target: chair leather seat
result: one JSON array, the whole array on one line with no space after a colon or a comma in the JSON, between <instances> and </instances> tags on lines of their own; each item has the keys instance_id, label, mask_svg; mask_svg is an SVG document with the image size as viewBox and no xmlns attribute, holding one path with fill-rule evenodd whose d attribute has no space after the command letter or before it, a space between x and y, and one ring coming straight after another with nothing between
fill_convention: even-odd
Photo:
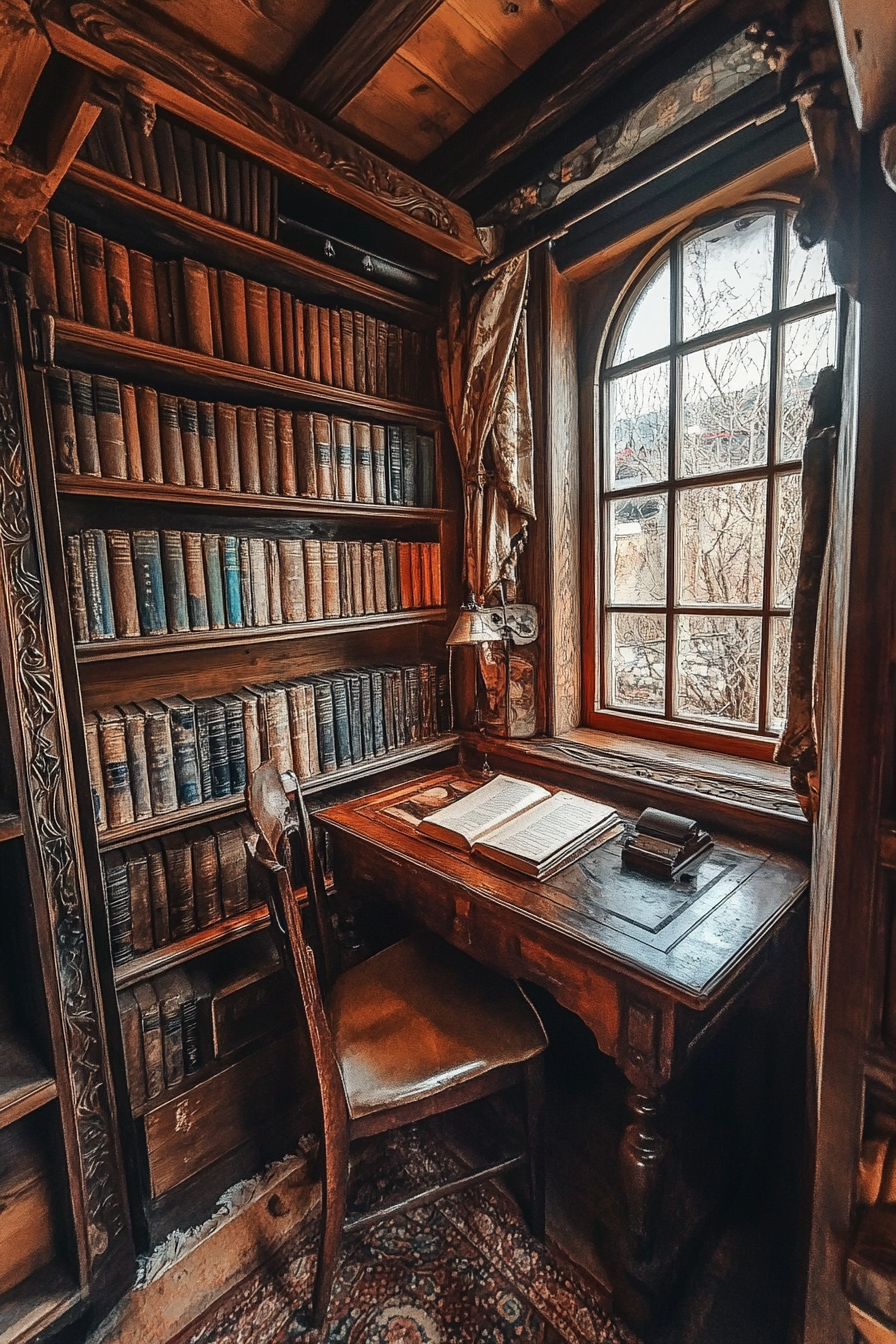
<instances>
[{"instance_id":1,"label":"chair leather seat","mask_svg":"<svg viewBox=\"0 0 896 1344\"><path fill-rule=\"evenodd\" d=\"M505 1065L523 1063L545 1050L548 1041L539 1017L518 985L486 968L431 933L418 932L340 975L326 1004L337 1061L343 1081L350 1116L354 1119L397 1105L419 1101L452 1085L465 1082Z\"/></svg>"}]
</instances>

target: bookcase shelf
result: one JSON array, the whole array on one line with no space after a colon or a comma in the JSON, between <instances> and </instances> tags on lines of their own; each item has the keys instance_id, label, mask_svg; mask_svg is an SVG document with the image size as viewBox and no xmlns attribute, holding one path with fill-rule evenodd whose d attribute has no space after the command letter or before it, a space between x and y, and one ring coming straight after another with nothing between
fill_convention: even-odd
<instances>
[{"instance_id":1,"label":"bookcase shelf","mask_svg":"<svg viewBox=\"0 0 896 1344\"><path fill-rule=\"evenodd\" d=\"M128 222L138 219L145 229L147 220L155 225L155 234L182 248L189 255L192 248L238 272L242 270L268 283L313 290L314 296L333 296L388 312L397 317L409 318L417 325L433 322L439 314L436 307L416 298L401 295L362 276L349 275L328 264L295 252L282 244L246 232L220 220L205 215L134 183L117 177L82 160L74 160L66 180L79 190L64 193L75 198L78 204L91 210L92 223L96 228L109 227L105 207L111 206ZM87 192L95 199L89 204L84 200ZM96 199L103 203L97 211Z\"/></svg>"},{"instance_id":2,"label":"bookcase shelf","mask_svg":"<svg viewBox=\"0 0 896 1344\"><path fill-rule=\"evenodd\" d=\"M127 500L138 502L197 506L220 512L275 514L320 520L401 525L439 523L453 517L452 511L447 509L361 503L336 500L241 493L197 487L130 481L95 476L57 474L57 489L60 495Z\"/></svg>"},{"instance_id":3,"label":"bookcase shelf","mask_svg":"<svg viewBox=\"0 0 896 1344\"><path fill-rule=\"evenodd\" d=\"M440 624L446 620L446 608L440 607L325 620L318 620L273 626L257 626L159 636L145 636L75 645L80 664L116 661L142 657L148 654L178 654L183 652L226 647L251 642L253 646L346 633L388 629L398 625Z\"/></svg>"},{"instance_id":4,"label":"bookcase shelf","mask_svg":"<svg viewBox=\"0 0 896 1344\"><path fill-rule=\"evenodd\" d=\"M12 1124L56 1098L57 1094L56 1081L26 1045L10 1032L0 1032L0 1129Z\"/></svg>"},{"instance_id":5,"label":"bookcase shelf","mask_svg":"<svg viewBox=\"0 0 896 1344\"><path fill-rule=\"evenodd\" d=\"M155 373L164 376L167 385L195 398L200 387L227 399L246 400L258 405L277 404L346 409L365 414L378 422L399 422L432 429L442 426L444 420L435 409L385 399L218 358L61 318L55 319L55 341L56 361L89 372L100 372L144 381Z\"/></svg>"},{"instance_id":6,"label":"bookcase shelf","mask_svg":"<svg viewBox=\"0 0 896 1344\"><path fill-rule=\"evenodd\" d=\"M190 960L212 949L234 941L269 924L269 914L266 907L258 907L207 928L177 942L136 957L115 969L114 976L117 990L124 988Z\"/></svg>"}]
</instances>

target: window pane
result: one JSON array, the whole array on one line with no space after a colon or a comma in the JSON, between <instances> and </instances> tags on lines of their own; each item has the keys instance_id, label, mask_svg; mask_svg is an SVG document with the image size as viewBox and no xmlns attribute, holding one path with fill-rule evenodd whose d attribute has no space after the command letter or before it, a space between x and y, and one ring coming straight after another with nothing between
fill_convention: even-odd
<instances>
[{"instance_id":1,"label":"window pane","mask_svg":"<svg viewBox=\"0 0 896 1344\"><path fill-rule=\"evenodd\" d=\"M835 288L828 269L826 246L822 244L806 251L800 246L792 226L793 215L788 217L786 228L787 242L787 262L786 307L792 306L833 294Z\"/></svg>"},{"instance_id":2,"label":"window pane","mask_svg":"<svg viewBox=\"0 0 896 1344\"><path fill-rule=\"evenodd\" d=\"M773 593L772 606L786 608L792 607L796 581L801 535L801 478L799 472L779 477L775 484L775 534L773 550Z\"/></svg>"},{"instance_id":3,"label":"window pane","mask_svg":"<svg viewBox=\"0 0 896 1344\"><path fill-rule=\"evenodd\" d=\"M683 336L684 340L765 314L771 310L774 249L774 215L766 213L741 216L705 231L685 243L682 248Z\"/></svg>"},{"instance_id":4,"label":"window pane","mask_svg":"<svg viewBox=\"0 0 896 1344\"><path fill-rule=\"evenodd\" d=\"M669 373L668 362L610 381L608 392L608 430L607 434L609 485L630 485L664 480L667 476Z\"/></svg>"},{"instance_id":5,"label":"window pane","mask_svg":"<svg viewBox=\"0 0 896 1344\"><path fill-rule=\"evenodd\" d=\"M614 613L608 616L608 630L610 653L607 679L609 703L618 708L663 711L665 698L665 619L661 616L631 613Z\"/></svg>"},{"instance_id":6,"label":"window pane","mask_svg":"<svg viewBox=\"0 0 896 1344\"><path fill-rule=\"evenodd\" d=\"M711 603L738 605L759 605L762 599L766 512L766 483L756 480L681 490L678 499L677 553L679 600L684 605Z\"/></svg>"},{"instance_id":7,"label":"window pane","mask_svg":"<svg viewBox=\"0 0 896 1344\"><path fill-rule=\"evenodd\" d=\"M632 605L666 603L667 504L665 496L652 495L616 501L609 507L610 602Z\"/></svg>"},{"instance_id":8,"label":"window pane","mask_svg":"<svg viewBox=\"0 0 896 1344\"><path fill-rule=\"evenodd\" d=\"M631 309L621 331L611 363L619 364L665 347L670 343L670 267L667 259L642 290Z\"/></svg>"},{"instance_id":9,"label":"window pane","mask_svg":"<svg viewBox=\"0 0 896 1344\"><path fill-rule=\"evenodd\" d=\"M680 470L682 475L695 475L760 464L766 461L769 387L769 331L710 346L684 357L681 362L682 392Z\"/></svg>"},{"instance_id":10,"label":"window pane","mask_svg":"<svg viewBox=\"0 0 896 1344\"><path fill-rule=\"evenodd\" d=\"M772 617L770 624L770 664L768 722L768 730L778 732L783 729L786 715L786 705L791 629L791 619L787 617Z\"/></svg>"},{"instance_id":11,"label":"window pane","mask_svg":"<svg viewBox=\"0 0 896 1344\"><path fill-rule=\"evenodd\" d=\"M782 329L783 359L784 374L781 395L781 428L779 446L779 461L799 460L803 453L808 417L809 397L820 369L835 362L835 313L833 311L786 324Z\"/></svg>"},{"instance_id":12,"label":"window pane","mask_svg":"<svg viewBox=\"0 0 896 1344\"><path fill-rule=\"evenodd\" d=\"M759 617L708 615L676 617L676 710L683 716L706 718L722 722L757 726L761 621Z\"/></svg>"}]
</instances>

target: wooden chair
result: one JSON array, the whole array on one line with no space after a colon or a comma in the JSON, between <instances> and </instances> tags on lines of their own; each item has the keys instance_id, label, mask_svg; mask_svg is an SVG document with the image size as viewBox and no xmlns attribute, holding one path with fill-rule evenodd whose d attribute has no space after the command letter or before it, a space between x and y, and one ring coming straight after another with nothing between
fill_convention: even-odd
<instances>
[{"instance_id":1,"label":"wooden chair","mask_svg":"<svg viewBox=\"0 0 896 1344\"><path fill-rule=\"evenodd\" d=\"M320 866L304 801L298 789L294 814L276 766L268 760L254 772L247 790L248 807L256 828L254 854L275 875L270 890L271 921L281 934L284 952L295 974L308 1024L321 1092L323 1129L322 1234L313 1299L313 1325L320 1329L325 1321L343 1231L356 1231L394 1214L521 1167L528 1173L530 1229L541 1240L544 1235L543 1131L543 1053L548 1043L541 1022L520 988L429 933L415 934L341 974ZM345 1218L351 1139L389 1131L518 1084L525 1086L527 1151L376 1209ZM320 968L308 942L290 878L297 859L296 875L306 882L319 940Z\"/></svg>"}]
</instances>

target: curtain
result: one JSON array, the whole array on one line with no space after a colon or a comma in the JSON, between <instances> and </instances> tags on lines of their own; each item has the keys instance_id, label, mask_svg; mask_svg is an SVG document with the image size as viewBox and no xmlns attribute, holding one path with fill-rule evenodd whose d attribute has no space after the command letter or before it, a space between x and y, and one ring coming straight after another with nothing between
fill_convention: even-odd
<instances>
[{"instance_id":1,"label":"curtain","mask_svg":"<svg viewBox=\"0 0 896 1344\"><path fill-rule=\"evenodd\" d=\"M508 261L499 268L487 288L462 290L458 279L451 288L445 325L438 333L441 380L447 416L460 461L464 493L464 578L469 594L481 605L489 589L501 578L515 578L515 564L526 538L529 521L534 521L532 418L526 334L526 301L529 272L528 253Z\"/></svg>"}]
</instances>

